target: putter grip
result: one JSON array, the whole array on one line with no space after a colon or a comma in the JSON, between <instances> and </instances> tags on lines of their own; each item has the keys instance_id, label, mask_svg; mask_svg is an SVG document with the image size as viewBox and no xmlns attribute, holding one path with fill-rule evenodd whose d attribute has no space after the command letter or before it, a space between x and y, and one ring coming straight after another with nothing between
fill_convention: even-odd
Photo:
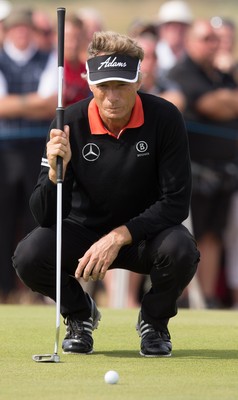
<instances>
[{"instance_id":1,"label":"putter grip","mask_svg":"<svg viewBox=\"0 0 238 400\"><path fill-rule=\"evenodd\" d=\"M64 38L65 20L65 8L57 8L57 12L58 30L58 66L62 66L63 68L64 62Z\"/></svg>"},{"instance_id":2,"label":"putter grip","mask_svg":"<svg viewBox=\"0 0 238 400\"><path fill-rule=\"evenodd\" d=\"M64 108L62 107L57 107L56 112L56 125L57 129L63 130L64 128ZM59 183L63 182L63 161L62 157L58 156L57 157L57 183Z\"/></svg>"}]
</instances>

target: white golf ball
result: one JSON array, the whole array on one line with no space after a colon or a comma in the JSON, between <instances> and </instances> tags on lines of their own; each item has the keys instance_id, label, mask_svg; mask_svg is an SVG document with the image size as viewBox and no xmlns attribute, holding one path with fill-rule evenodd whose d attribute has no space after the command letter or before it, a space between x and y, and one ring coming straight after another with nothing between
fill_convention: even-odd
<instances>
[{"instance_id":1,"label":"white golf ball","mask_svg":"<svg viewBox=\"0 0 238 400\"><path fill-rule=\"evenodd\" d=\"M119 379L119 374L115 371L111 370L107 372L106 371L104 378L105 382L109 384L115 384L117 383Z\"/></svg>"}]
</instances>

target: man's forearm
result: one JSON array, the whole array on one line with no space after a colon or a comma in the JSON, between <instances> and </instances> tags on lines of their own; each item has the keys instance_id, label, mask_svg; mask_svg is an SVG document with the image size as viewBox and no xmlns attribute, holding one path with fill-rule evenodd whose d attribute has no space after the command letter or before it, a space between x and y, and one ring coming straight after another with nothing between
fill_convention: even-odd
<instances>
[{"instance_id":1,"label":"man's forearm","mask_svg":"<svg viewBox=\"0 0 238 400\"><path fill-rule=\"evenodd\" d=\"M28 93L30 94L14 95L8 95L0 99L0 118L15 119L15 118L36 119L50 119L54 117L57 104L57 99L56 95L46 98L41 98L38 94L34 93Z\"/></svg>"},{"instance_id":2,"label":"man's forearm","mask_svg":"<svg viewBox=\"0 0 238 400\"><path fill-rule=\"evenodd\" d=\"M224 89L219 89L215 91L210 92L200 97L196 104L196 110L203 115L215 120L224 121L237 118L238 116L238 90Z\"/></svg>"}]
</instances>

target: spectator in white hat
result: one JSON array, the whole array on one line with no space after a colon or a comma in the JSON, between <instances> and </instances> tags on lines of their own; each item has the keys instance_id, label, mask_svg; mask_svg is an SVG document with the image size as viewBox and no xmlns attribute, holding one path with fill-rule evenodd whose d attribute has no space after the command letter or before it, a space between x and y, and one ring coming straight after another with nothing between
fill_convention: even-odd
<instances>
[{"instance_id":1,"label":"spectator in white hat","mask_svg":"<svg viewBox=\"0 0 238 400\"><path fill-rule=\"evenodd\" d=\"M193 19L192 12L189 6L185 1L179 0L169 0L162 4L159 10L158 15L158 19L159 39L156 50L159 61L160 74L166 75L167 71L172 68L183 55L184 53L184 38L188 27L191 23Z\"/></svg>"},{"instance_id":2,"label":"spectator in white hat","mask_svg":"<svg viewBox=\"0 0 238 400\"><path fill-rule=\"evenodd\" d=\"M4 32L3 23L5 19L10 13L12 8L12 4L9 1L5 0L0 0L0 46L1 48L3 43L4 37Z\"/></svg>"},{"instance_id":3,"label":"spectator in white hat","mask_svg":"<svg viewBox=\"0 0 238 400\"><path fill-rule=\"evenodd\" d=\"M0 302L6 302L19 301L19 294L18 287L11 265L11 258L16 241L37 224L28 209L28 200L38 174L40 160L45 146L45 140L51 119L54 115L57 104L57 82L55 78L57 65L49 54L41 51L36 47L33 34L32 9L15 7L4 20L4 40L0 54L0 168L1 172L0 221Z\"/></svg>"}]
</instances>

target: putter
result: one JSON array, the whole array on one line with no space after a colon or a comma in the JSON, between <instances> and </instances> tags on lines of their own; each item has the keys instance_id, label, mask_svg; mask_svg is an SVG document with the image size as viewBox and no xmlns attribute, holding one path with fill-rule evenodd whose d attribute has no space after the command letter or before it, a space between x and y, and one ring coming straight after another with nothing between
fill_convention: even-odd
<instances>
[{"instance_id":1,"label":"putter","mask_svg":"<svg viewBox=\"0 0 238 400\"><path fill-rule=\"evenodd\" d=\"M60 316L61 294L61 259L62 237L62 194L63 172L63 162L62 158L58 156L57 159L57 207L56 230L56 333L54 349L54 354L49 354L33 355L32 359L37 362L49 362L56 363L60 362L60 356L58 355L58 351L60 327ZM59 7L61 8L57 8L58 36L58 102L56 110L56 123L57 129L64 130L64 119L63 96L63 87L64 65L64 38L65 16L65 8Z\"/></svg>"}]
</instances>

